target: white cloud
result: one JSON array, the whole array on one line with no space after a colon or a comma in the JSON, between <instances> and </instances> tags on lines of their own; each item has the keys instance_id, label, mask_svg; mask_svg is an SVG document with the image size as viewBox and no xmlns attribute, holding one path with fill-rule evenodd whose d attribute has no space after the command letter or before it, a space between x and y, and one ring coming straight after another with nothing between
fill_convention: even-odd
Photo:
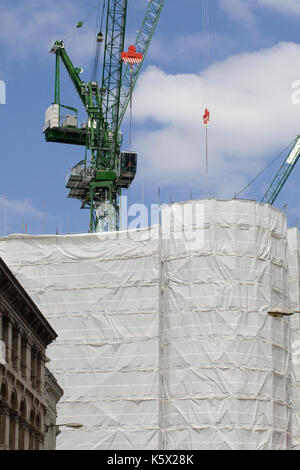
<instances>
[{"instance_id":1,"label":"white cloud","mask_svg":"<svg viewBox=\"0 0 300 470\"><path fill-rule=\"evenodd\" d=\"M6 5L4 10L3 29L3 33L6 47L9 49L11 57L17 59L21 57L25 58L36 53L41 53L46 57L47 50L51 41L59 39L64 39L67 46L71 47L73 56L78 60L86 58L89 60L94 51L95 40L94 36L95 32L95 2L88 2L85 6L77 0L51 0L51 2L42 2L39 0L25 0L27 1L11 2ZM82 28L76 28L77 21L87 18Z\"/></svg>"},{"instance_id":2,"label":"white cloud","mask_svg":"<svg viewBox=\"0 0 300 470\"><path fill-rule=\"evenodd\" d=\"M260 6L264 6L269 7L284 13L300 15L300 4L299 0L257 0L258 5Z\"/></svg>"},{"instance_id":3,"label":"white cloud","mask_svg":"<svg viewBox=\"0 0 300 470\"><path fill-rule=\"evenodd\" d=\"M182 35L178 34L172 38L166 43L161 39L153 38L151 42L151 46L148 52L147 58L150 63L163 64L164 66L168 65L187 68L192 66L194 70L198 66L207 67L211 61L218 57L222 57L227 56L236 51L238 46L234 38L227 34L215 32L211 32L208 34L201 32L194 32Z\"/></svg>"},{"instance_id":4,"label":"white cloud","mask_svg":"<svg viewBox=\"0 0 300 470\"><path fill-rule=\"evenodd\" d=\"M7 2L3 11L3 33L5 41L5 48L9 47L10 57L15 59L26 58L40 52L45 57L50 44L55 40L63 39L67 49L73 59L79 62L78 66L90 64L90 60L94 56L96 43L95 30L97 19L98 3L94 0L54 0L48 2L40 0L15 0L11 2ZM128 12L143 10L146 11L147 1L135 0L133 4L129 1ZM76 27L78 21L83 21L82 29ZM100 16L102 12L102 1L101 3ZM136 37L136 29L133 36Z\"/></svg>"},{"instance_id":5,"label":"white cloud","mask_svg":"<svg viewBox=\"0 0 300 470\"><path fill-rule=\"evenodd\" d=\"M53 216L45 211L40 210L34 207L30 199L16 200L4 195L0 195L0 234L25 231L25 225L32 230L33 226L39 233L41 229L43 220L49 222L54 223L57 218Z\"/></svg>"},{"instance_id":6,"label":"white cloud","mask_svg":"<svg viewBox=\"0 0 300 470\"><path fill-rule=\"evenodd\" d=\"M212 186L219 189L218 194L223 195L229 191L231 195L262 168L264 161L286 146L299 132L300 106L291 104L292 82L300 78L298 60L300 53L300 46L292 43L281 43L276 46L255 52L237 55L215 64L201 74L172 75L167 74L155 67L149 67L141 77L134 95L134 119L146 128L147 120L155 123L156 129L148 132L144 131L138 135L135 144L140 156L140 177L161 184L203 184L205 169L205 132L202 122L203 111L207 105L211 112L211 122L209 126L209 151L210 179Z\"/></svg>"},{"instance_id":7,"label":"white cloud","mask_svg":"<svg viewBox=\"0 0 300 470\"><path fill-rule=\"evenodd\" d=\"M2 195L0 198L0 207L3 212L4 208L9 213L13 215L28 217L39 218L43 217L43 212L33 207L32 202L30 199L19 200L15 200L11 199L6 196Z\"/></svg>"},{"instance_id":8,"label":"white cloud","mask_svg":"<svg viewBox=\"0 0 300 470\"><path fill-rule=\"evenodd\" d=\"M251 27L255 26L255 16L253 12L253 0L220 0L220 5L223 9L228 15L231 19L243 25L244 26Z\"/></svg>"},{"instance_id":9,"label":"white cloud","mask_svg":"<svg viewBox=\"0 0 300 470\"><path fill-rule=\"evenodd\" d=\"M220 5L222 9L226 12L230 19L237 22L241 24L241 26L254 27L256 24L256 20L255 15L258 7L266 7L274 10L278 12L287 14L292 15L300 15L300 4L299 0L220 0Z\"/></svg>"}]
</instances>

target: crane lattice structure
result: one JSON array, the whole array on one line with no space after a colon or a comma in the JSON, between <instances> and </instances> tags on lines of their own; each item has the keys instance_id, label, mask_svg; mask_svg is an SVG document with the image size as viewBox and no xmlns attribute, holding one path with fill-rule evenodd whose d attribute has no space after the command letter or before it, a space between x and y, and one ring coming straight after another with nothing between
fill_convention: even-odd
<instances>
[{"instance_id":1,"label":"crane lattice structure","mask_svg":"<svg viewBox=\"0 0 300 470\"><path fill-rule=\"evenodd\" d=\"M119 229L119 203L122 189L129 188L136 174L137 166L137 153L130 151L121 151L122 143L122 135L120 128L129 102L161 13L165 0L148 0L148 7L136 40L135 47L138 54L143 54L143 60L133 69L127 64L124 68L121 56L124 48L128 0L107 0L107 6L102 81L101 86L95 81L85 82L80 79L81 69L74 67L62 40L56 41L50 51L56 56L55 89L54 103L46 110L46 122L43 130L47 142L55 142L85 146L85 158L73 167L68 176L66 186L70 190L68 197L81 200L81 208L90 210L89 232L100 231L114 231ZM62 61L73 83L87 114L87 122L78 127L78 110L74 107L62 105L60 95L60 67ZM64 108L76 114L63 116ZM103 41L103 36L100 32L97 37L98 42Z\"/></svg>"},{"instance_id":2,"label":"crane lattice structure","mask_svg":"<svg viewBox=\"0 0 300 470\"><path fill-rule=\"evenodd\" d=\"M264 195L261 201L263 203L267 203L273 205L277 198L283 187L296 165L300 157L300 135L293 141L293 146L290 152L272 181L268 189Z\"/></svg>"}]
</instances>

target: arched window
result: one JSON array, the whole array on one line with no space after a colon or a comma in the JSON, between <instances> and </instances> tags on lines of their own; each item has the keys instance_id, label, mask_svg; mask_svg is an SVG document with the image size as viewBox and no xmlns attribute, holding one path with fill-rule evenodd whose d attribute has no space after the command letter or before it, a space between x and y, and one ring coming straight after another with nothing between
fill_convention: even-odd
<instances>
[{"instance_id":1,"label":"arched window","mask_svg":"<svg viewBox=\"0 0 300 470\"><path fill-rule=\"evenodd\" d=\"M13 390L11 396L11 400L10 405L11 409L17 412L18 412L18 402L17 395L15 390Z\"/></svg>"},{"instance_id":2,"label":"arched window","mask_svg":"<svg viewBox=\"0 0 300 470\"><path fill-rule=\"evenodd\" d=\"M5 403L7 403L8 398L8 394L7 387L5 383L6 382L3 382L0 389L0 402Z\"/></svg>"},{"instance_id":3,"label":"arched window","mask_svg":"<svg viewBox=\"0 0 300 470\"><path fill-rule=\"evenodd\" d=\"M37 352L35 348L33 346L31 349L31 380L32 386L35 390L37 387Z\"/></svg>"},{"instance_id":4,"label":"arched window","mask_svg":"<svg viewBox=\"0 0 300 470\"><path fill-rule=\"evenodd\" d=\"M40 414L37 414L36 419L36 428L39 432L41 428L41 421Z\"/></svg>"},{"instance_id":5,"label":"arched window","mask_svg":"<svg viewBox=\"0 0 300 470\"><path fill-rule=\"evenodd\" d=\"M26 378L27 359L27 341L25 337L22 337L21 340L21 373L24 378Z\"/></svg>"}]
</instances>

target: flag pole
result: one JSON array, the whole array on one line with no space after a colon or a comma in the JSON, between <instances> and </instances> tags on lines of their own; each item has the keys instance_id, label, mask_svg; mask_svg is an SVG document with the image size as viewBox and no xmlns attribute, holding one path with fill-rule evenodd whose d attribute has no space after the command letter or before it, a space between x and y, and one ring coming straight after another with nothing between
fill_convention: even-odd
<instances>
[{"instance_id":1,"label":"flag pole","mask_svg":"<svg viewBox=\"0 0 300 470\"><path fill-rule=\"evenodd\" d=\"M132 112L133 104L132 100L133 88L133 64L131 64L130 69L130 133L129 142L130 148L131 150L132 138Z\"/></svg>"}]
</instances>

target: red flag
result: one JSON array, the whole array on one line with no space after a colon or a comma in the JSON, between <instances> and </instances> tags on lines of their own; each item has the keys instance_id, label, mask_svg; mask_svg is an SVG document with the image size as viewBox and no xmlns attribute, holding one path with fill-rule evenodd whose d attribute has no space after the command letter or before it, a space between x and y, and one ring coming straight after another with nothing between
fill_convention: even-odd
<instances>
[{"instance_id":1,"label":"red flag","mask_svg":"<svg viewBox=\"0 0 300 470\"><path fill-rule=\"evenodd\" d=\"M205 112L203 116L203 122L206 126L210 120L210 113L206 107Z\"/></svg>"}]
</instances>

